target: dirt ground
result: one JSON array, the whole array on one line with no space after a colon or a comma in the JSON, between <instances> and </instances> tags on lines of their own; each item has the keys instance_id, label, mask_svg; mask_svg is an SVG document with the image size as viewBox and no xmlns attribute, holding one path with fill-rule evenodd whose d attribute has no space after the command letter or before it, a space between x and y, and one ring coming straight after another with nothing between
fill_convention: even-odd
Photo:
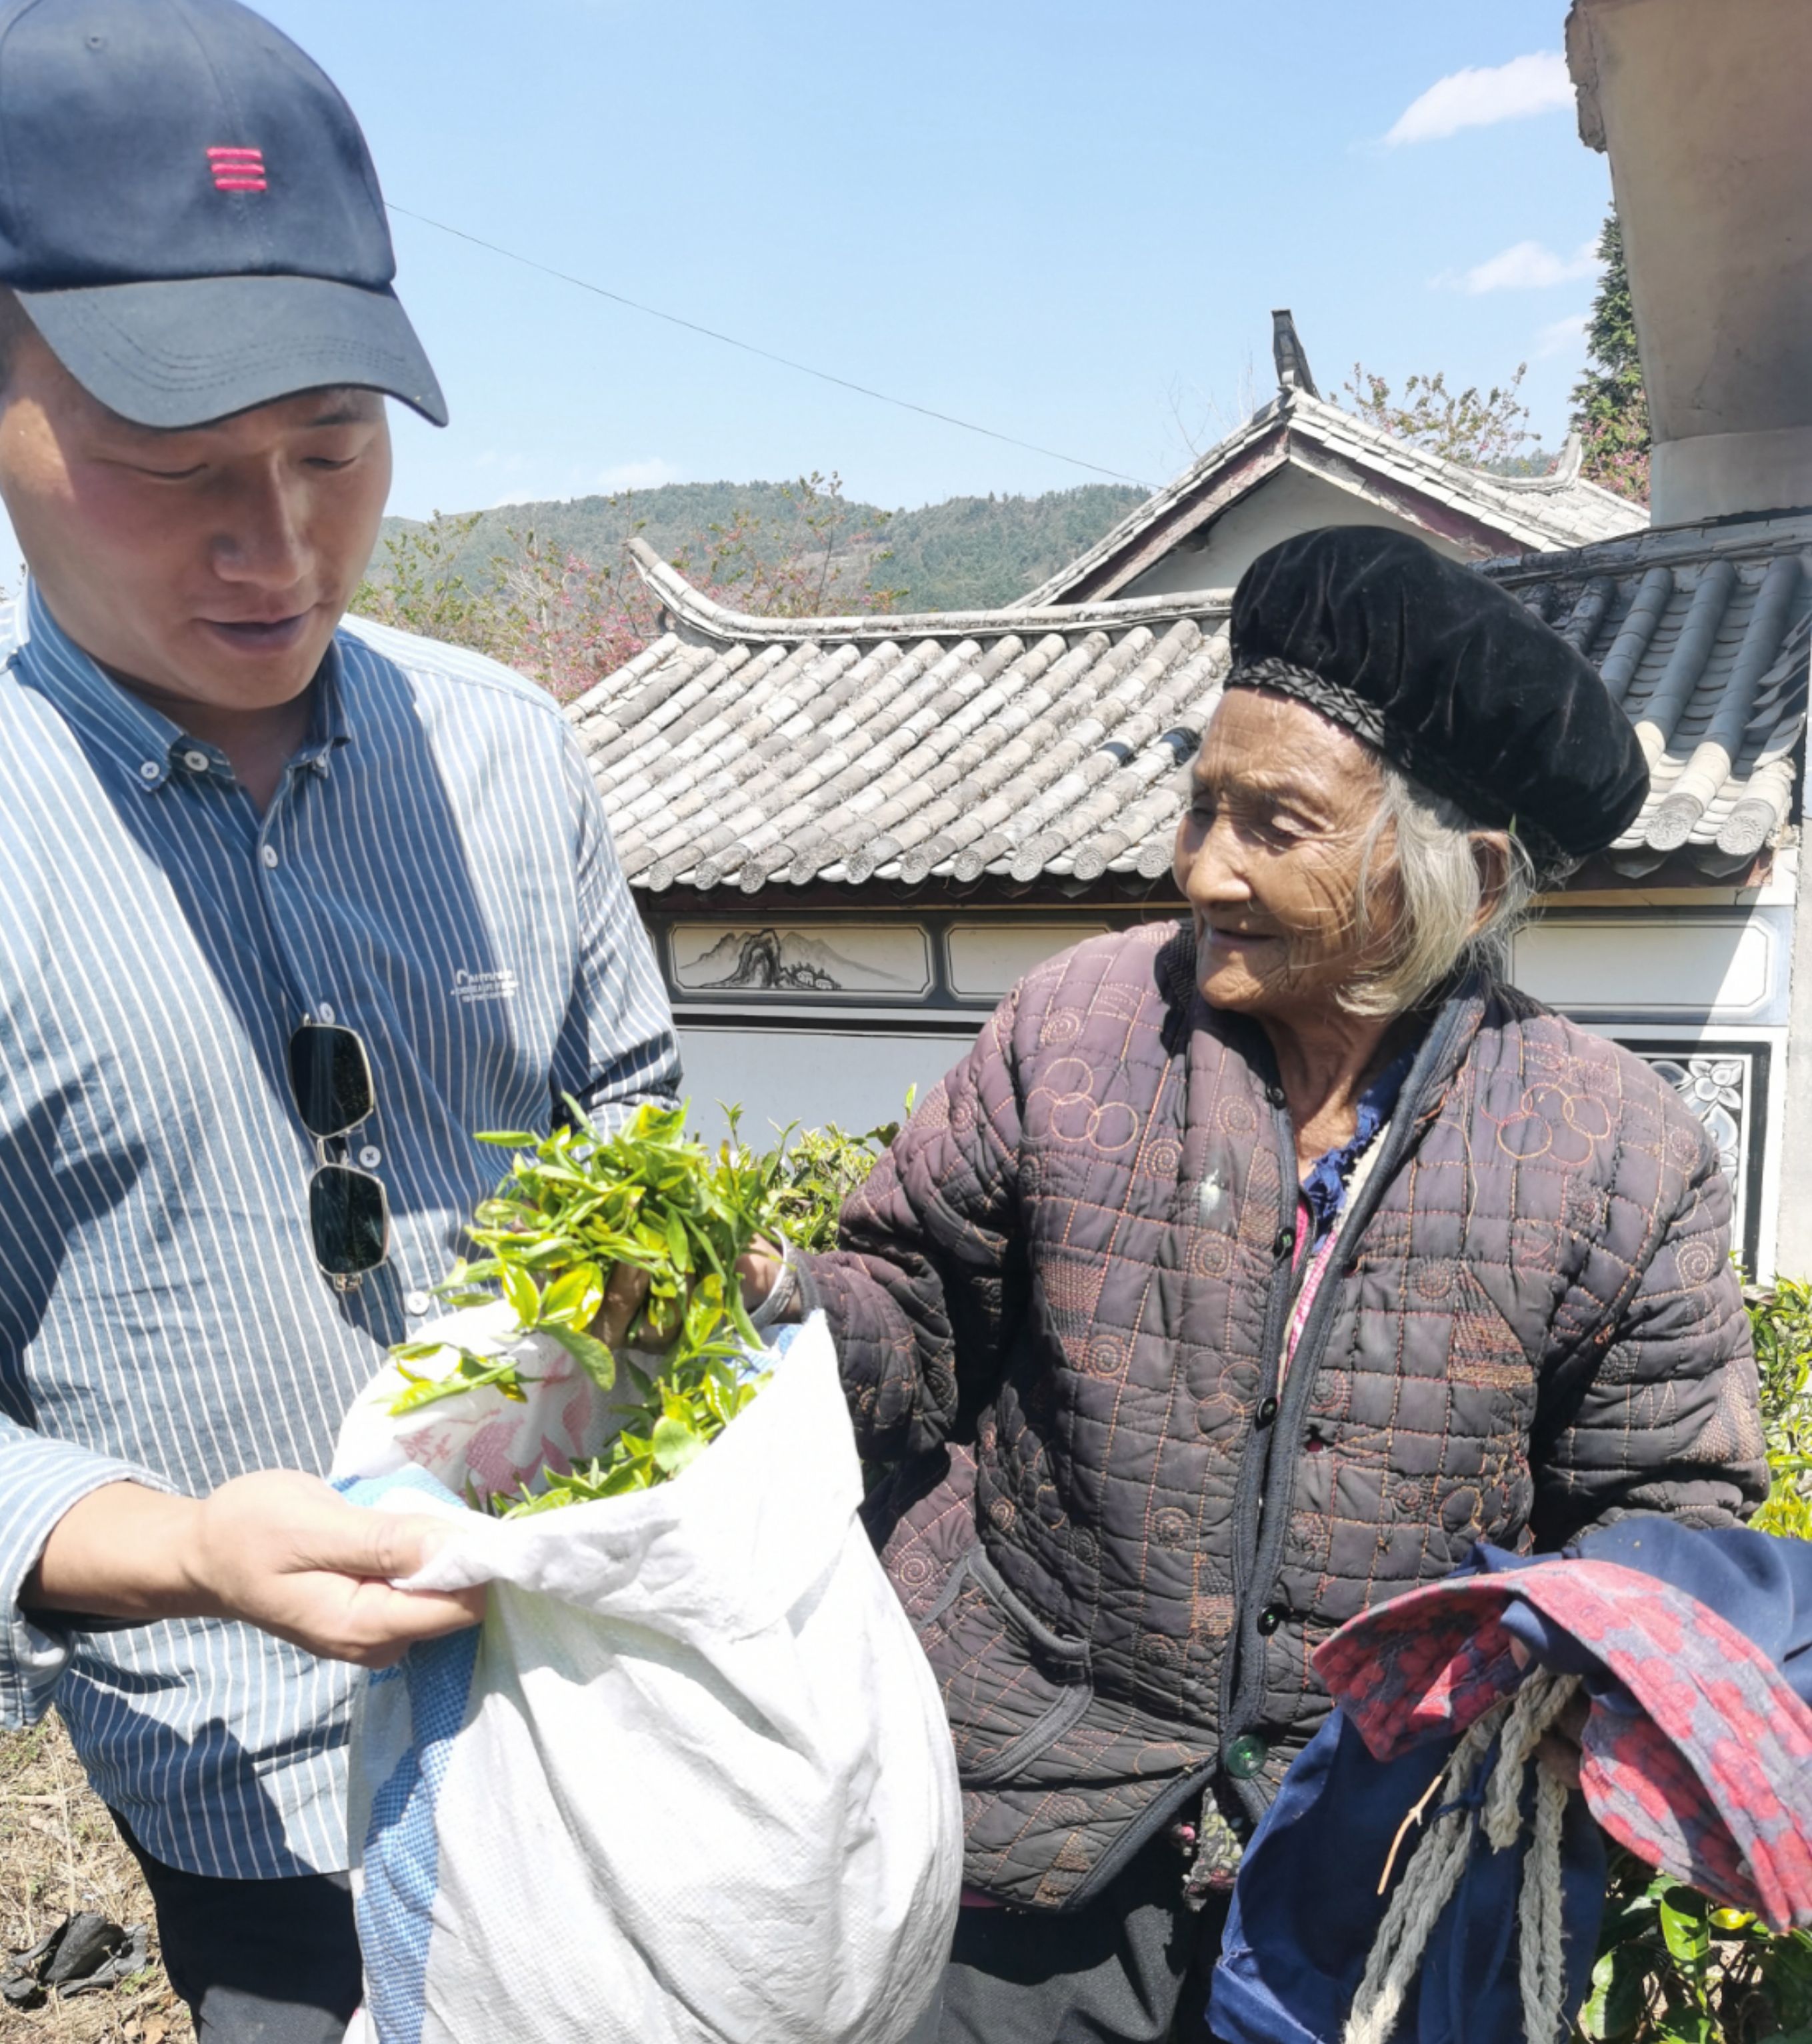
<instances>
[{"instance_id":1,"label":"dirt ground","mask_svg":"<svg viewBox=\"0 0 1812 2044\"><path fill-rule=\"evenodd\" d=\"M0 1735L0 1962L33 1946L69 1912L97 1910L123 1925L152 1922L149 1898L131 1856L117 1837L104 1807L88 1788L60 1723L53 1717L29 1733ZM157 1959L154 1926L151 1966L127 1982L23 2012L0 2006L0 2044L194 2044L188 2012L171 1991Z\"/></svg>"}]
</instances>

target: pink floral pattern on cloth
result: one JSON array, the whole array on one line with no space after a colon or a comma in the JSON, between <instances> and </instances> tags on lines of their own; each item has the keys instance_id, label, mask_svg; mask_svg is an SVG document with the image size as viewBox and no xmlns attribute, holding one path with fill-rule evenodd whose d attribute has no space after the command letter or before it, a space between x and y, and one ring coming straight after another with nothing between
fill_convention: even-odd
<instances>
[{"instance_id":1,"label":"pink floral pattern on cloth","mask_svg":"<svg viewBox=\"0 0 1812 2044\"><path fill-rule=\"evenodd\" d=\"M398 1417L390 1408L409 1381L396 1362L390 1362L358 1398L343 1421L332 1473L336 1479L382 1477L412 1464L425 1470L458 1496L511 1494L547 1466L561 1471L601 1453L619 1425L607 1397L597 1390L564 1349L545 1335L520 1333L513 1309L500 1300L447 1315L422 1328L419 1340L448 1343L442 1355L413 1364L416 1373L432 1378L451 1372L458 1361L456 1344L489 1358L513 1354L521 1374L523 1398L513 1400L494 1385L483 1386Z\"/></svg>"},{"instance_id":2,"label":"pink floral pattern on cloth","mask_svg":"<svg viewBox=\"0 0 1812 2044\"><path fill-rule=\"evenodd\" d=\"M1346 1624L1315 1653L1315 1669L1381 1762L1429 1739L1456 1736L1522 1681L1502 1614L1511 1602L1523 1600L1593 1655L1622 1690L1594 1696L1582 1740L1581 1786L1591 1814L1610 1836L1649 1865L1761 1917L1776 1930L1812 1925L1812 1714L1757 1646L1707 1606L1657 1579L1611 1562L1556 1560L1503 1573L1449 1580L1392 1599Z\"/></svg>"}]
</instances>

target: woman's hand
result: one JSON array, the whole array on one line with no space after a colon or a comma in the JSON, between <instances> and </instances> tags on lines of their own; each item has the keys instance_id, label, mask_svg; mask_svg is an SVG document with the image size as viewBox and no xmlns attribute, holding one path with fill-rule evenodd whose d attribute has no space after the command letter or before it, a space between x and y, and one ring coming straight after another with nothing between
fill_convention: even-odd
<instances>
[{"instance_id":1,"label":"woman's hand","mask_svg":"<svg viewBox=\"0 0 1812 2044\"><path fill-rule=\"evenodd\" d=\"M1582 1689L1573 1695L1538 1746L1538 1755L1549 1771L1574 1791L1580 1788L1583 1756L1582 1738L1590 1709L1590 1699ZM1526 1669L1532 1661L1528 1649L1514 1639L1511 1642L1511 1654L1518 1669Z\"/></svg>"},{"instance_id":2,"label":"woman's hand","mask_svg":"<svg viewBox=\"0 0 1812 2044\"><path fill-rule=\"evenodd\" d=\"M668 1331L651 1327L643 1316L650 1289L647 1273L632 1265L620 1262L613 1267L605 1285L604 1304L591 1331L614 1350L627 1343L658 1354L670 1346L678 1334L678 1316ZM745 1309L752 1314L768 1300L784 1268L784 1250L758 1237L735 1264ZM781 1313L782 1319L796 1320L800 1317L796 1304Z\"/></svg>"},{"instance_id":3,"label":"woman's hand","mask_svg":"<svg viewBox=\"0 0 1812 2044\"><path fill-rule=\"evenodd\" d=\"M784 1250L758 1237L735 1266L742 1283L744 1307L752 1313L766 1303L780 1281L785 1265ZM796 1290L795 1297L778 1316L784 1320L797 1320L800 1316Z\"/></svg>"}]
</instances>

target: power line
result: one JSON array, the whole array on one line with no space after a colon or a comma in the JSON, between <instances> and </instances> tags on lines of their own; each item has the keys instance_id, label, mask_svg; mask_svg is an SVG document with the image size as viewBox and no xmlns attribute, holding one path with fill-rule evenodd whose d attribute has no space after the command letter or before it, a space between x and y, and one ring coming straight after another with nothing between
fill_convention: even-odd
<instances>
[{"instance_id":1,"label":"power line","mask_svg":"<svg viewBox=\"0 0 1812 2044\"><path fill-rule=\"evenodd\" d=\"M414 221L520 265L645 315L686 329L762 359L877 401L1145 490L1154 487L1139 478L854 382L654 306L542 263L450 225L386 201L390 213Z\"/></svg>"}]
</instances>

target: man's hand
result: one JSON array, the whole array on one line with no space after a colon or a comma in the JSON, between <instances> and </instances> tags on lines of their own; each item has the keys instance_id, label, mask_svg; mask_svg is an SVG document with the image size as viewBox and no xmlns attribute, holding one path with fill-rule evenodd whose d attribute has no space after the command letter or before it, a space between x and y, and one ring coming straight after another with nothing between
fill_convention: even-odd
<instances>
[{"instance_id":1,"label":"man's hand","mask_svg":"<svg viewBox=\"0 0 1812 2044\"><path fill-rule=\"evenodd\" d=\"M212 1616L240 1619L323 1657L376 1668L392 1664L413 1643L479 1622L486 1592L411 1593L392 1589L389 1578L408 1575L424 1564L449 1530L443 1520L371 1511L347 1504L321 1480L297 1472L271 1471L234 1478L204 1500L170 1497L128 1482L106 1486L77 1502L53 1529L21 1600L28 1607L136 1619Z\"/></svg>"}]
</instances>

